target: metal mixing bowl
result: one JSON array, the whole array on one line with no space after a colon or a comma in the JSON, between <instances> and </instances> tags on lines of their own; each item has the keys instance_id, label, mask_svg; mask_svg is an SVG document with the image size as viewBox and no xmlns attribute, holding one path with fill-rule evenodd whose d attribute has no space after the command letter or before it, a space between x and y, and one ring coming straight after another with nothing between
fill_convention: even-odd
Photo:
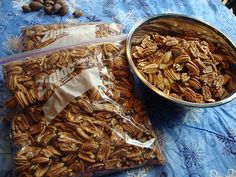
<instances>
[{"instance_id":1,"label":"metal mixing bowl","mask_svg":"<svg viewBox=\"0 0 236 177\"><path fill-rule=\"evenodd\" d=\"M180 105L188 106L193 107L209 107L218 106L226 103L234 99L236 95L235 91L225 98L221 100L211 103L195 103L182 100L172 97L164 93L158 89L146 80L141 74L137 68L132 58L131 48L135 36L142 34L144 35L150 32L157 32L162 35L174 34L179 35L177 34L185 35L192 34L197 37L216 44L221 47L221 50L225 52L231 56L228 62L230 63L230 70L236 75L236 48L234 44L221 32L214 27L206 23L193 18L182 15L172 14L163 14L161 15L157 15L141 21L132 28L127 37L126 44L126 50L128 61L132 69L137 76L144 84L158 95L169 101L174 102Z\"/></svg>"}]
</instances>

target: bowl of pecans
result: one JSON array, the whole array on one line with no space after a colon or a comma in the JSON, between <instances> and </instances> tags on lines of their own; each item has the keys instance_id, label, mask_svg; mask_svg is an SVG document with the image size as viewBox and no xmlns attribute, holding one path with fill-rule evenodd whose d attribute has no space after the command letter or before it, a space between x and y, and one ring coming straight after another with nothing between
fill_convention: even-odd
<instances>
[{"instance_id":1,"label":"bowl of pecans","mask_svg":"<svg viewBox=\"0 0 236 177\"><path fill-rule=\"evenodd\" d=\"M196 19L182 15L172 14L164 14L148 18L140 22L132 28L127 37L126 44L126 51L128 60L131 67L135 74L144 84L158 95L168 100L176 103L182 105L194 107L207 107L218 106L233 100L236 96L236 46L221 32L212 26Z\"/></svg>"}]
</instances>

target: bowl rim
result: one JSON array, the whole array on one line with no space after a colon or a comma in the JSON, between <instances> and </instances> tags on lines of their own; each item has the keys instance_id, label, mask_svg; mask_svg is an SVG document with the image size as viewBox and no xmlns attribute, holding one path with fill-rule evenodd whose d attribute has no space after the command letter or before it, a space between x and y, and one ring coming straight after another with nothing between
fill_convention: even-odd
<instances>
[{"instance_id":1,"label":"bowl rim","mask_svg":"<svg viewBox=\"0 0 236 177\"><path fill-rule=\"evenodd\" d=\"M236 51L236 47L232 41L222 32L218 29L209 24L198 19L193 17L180 14L170 13L164 13L162 14L155 15L144 19L135 24L129 32L126 38L126 53L129 64L137 77L142 81L142 83L157 94L166 99L172 102L183 105L183 106L194 107L203 108L219 106L229 102L236 98L236 92L234 92L228 97L224 99L211 103L195 103L182 100L172 97L166 94L158 89L146 80L141 74L135 65L132 58L131 49L131 40L136 30L141 26L153 20L155 20L165 18L174 18L193 21L208 28L208 29L212 31L212 30L225 40L230 47L235 51Z\"/></svg>"}]
</instances>

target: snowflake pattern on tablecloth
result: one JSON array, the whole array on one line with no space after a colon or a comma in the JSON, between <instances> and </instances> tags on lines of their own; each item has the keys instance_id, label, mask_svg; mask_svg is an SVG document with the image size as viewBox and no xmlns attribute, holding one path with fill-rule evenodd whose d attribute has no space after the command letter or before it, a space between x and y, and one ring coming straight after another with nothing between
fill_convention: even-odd
<instances>
[{"instance_id":1,"label":"snowflake pattern on tablecloth","mask_svg":"<svg viewBox=\"0 0 236 177\"><path fill-rule=\"evenodd\" d=\"M230 155L236 158L236 136L233 130L234 129L228 128L224 134L216 134L216 136L219 141L223 143L223 154L228 156Z\"/></svg>"},{"instance_id":2,"label":"snowflake pattern on tablecloth","mask_svg":"<svg viewBox=\"0 0 236 177\"><path fill-rule=\"evenodd\" d=\"M203 166L203 163L205 155L203 151L198 142L193 142L195 143L190 142L188 143L184 142L180 142L179 145L180 147L179 152L178 154L185 159L184 160L184 161L187 168L195 167L199 167Z\"/></svg>"},{"instance_id":3,"label":"snowflake pattern on tablecloth","mask_svg":"<svg viewBox=\"0 0 236 177\"><path fill-rule=\"evenodd\" d=\"M9 52L12 54L18 53L22 51L23 46L22 45L22 38L21 36L9 35L9 37L7 39L3 44L4 48Z\"/></svg>"}]
</instances>

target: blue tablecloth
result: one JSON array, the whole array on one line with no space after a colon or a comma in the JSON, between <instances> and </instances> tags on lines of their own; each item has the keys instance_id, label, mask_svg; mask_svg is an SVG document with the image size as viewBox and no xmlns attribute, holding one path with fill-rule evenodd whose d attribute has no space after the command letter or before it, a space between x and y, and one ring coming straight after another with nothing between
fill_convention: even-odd
<instances>
[{"instance_id":1,"label":"blue tablecloth","mask_svg":"<svg viewBox=\"0 0 236 177\"><path fill-rule=\"evenodd\" d=\"M153 99L152 93L146 91L144 96L151 115L151 119L166 159L166 164L160 167L152 166L147 166L110 175L120 177L126 176L129 177L168 177L174 176L181 177L187 176L196 177L203 177L207 176L214 177L236 177L236 100L219 107L203 109L196 109L180 108L172 106L157 99ZM71 11L77 8L81 8L84 12L83 17L74 20L70 15L64 17L52 16L45 16L40 12L25 14L21 13L21 6L30 0L0 0L0 58L21 51L20 42L21 38L20 33L20 27L29 25L79 21L87 22L102 21L112 21L122 23L125 28L124 32L127 32L136 22L145 17L156 14L167 13L176 13L190 15L205 21L219 29L227 35L236 44L236 19L219 0L133 0L68 0ZM12 152L9 134L9 123L3 118L0 121L0 176L8 177L12 176ZM1 68L0 81L0 115L4 118L4 109L3 102L7 95L4 85L2 70Z\"/></svg>"}]
</instances>

